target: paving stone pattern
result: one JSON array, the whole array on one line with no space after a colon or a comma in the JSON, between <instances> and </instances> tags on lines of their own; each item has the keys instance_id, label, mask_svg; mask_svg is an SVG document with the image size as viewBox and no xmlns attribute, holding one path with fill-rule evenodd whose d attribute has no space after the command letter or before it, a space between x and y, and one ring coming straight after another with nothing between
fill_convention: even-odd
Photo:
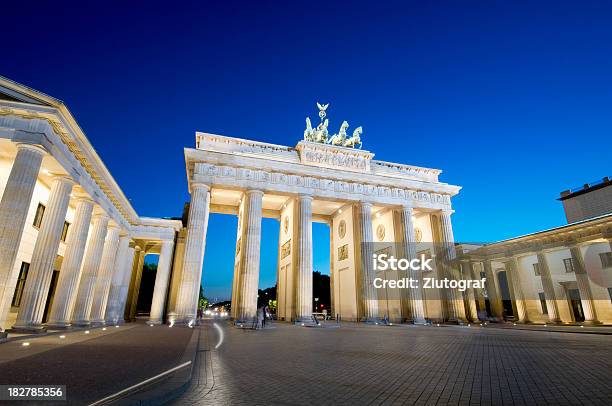
<instances>
[{"instance_id":1,"label":"paving stone pattern","mask_svg":"<svg viewBox=\"0 0 612 406\"><path fill-rule=\"evenodd\" d=\"M379 327L307 328L277 322L273 328L260 331L242 330L217 322L223 327L224 343L215 350L220 335L212 324L205 324L201 351L196 365L197 375L189 389L175 404L214 405L265 405L274 404L297 405L360 405L403 404L442 405L446 404L505 405L517 404L592 405L612 405L612 336L603 335L556 333L472 327L435 327L415 326Z\"/></svg>"}]
</instances>

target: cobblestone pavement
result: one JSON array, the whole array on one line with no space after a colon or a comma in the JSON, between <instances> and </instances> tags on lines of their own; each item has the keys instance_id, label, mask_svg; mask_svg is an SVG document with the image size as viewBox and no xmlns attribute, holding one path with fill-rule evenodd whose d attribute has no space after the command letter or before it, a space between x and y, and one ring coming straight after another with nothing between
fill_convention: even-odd
<instances>
[{"instance_id":1,"label":"cobblestone pavement","mask_svg":"<svg viewBox=\"0 0 612 406\"><path fill-rule=\"evenodd\" d=\"M215 350L221 334L213 325L206 323L193 382L188 390L175 404L221 405L232 404L296 404L305 405L332 404L347 405L410 404L556 404L612 405L612 338L605 335L553 333L473 327L377 326L331 328L305 328L277 322L273 328L262 331L239 330L221 322L217 322L223 331L223 343Z\"/></svg>"},{"instance_id":2,"label":"cobblestone pavement","mask_svg":"<svg viewBox=\"0 0 612 406\"><path fill-rule=\"evenodd\" d=\"M118 332L111 328L107 335L99 329L90 333L99 335L82 342L83 332L66 332L66 339L61 340L56 336L45 336L30 340L31 345L24 349L19 342L0 344L0 359L11 359L2 355L6 352L21 353L10 360L0 363L0 384L41 385L67 385L66 389L68 404L85 405L119 391L178 365L194 330L183 328L170 329L165 326L149 327L143 324L121 328ZM50 403L38 401L29 403L38 405ZM44 351L36 352L38 347L45 347ZM29 402L20 401L16 404L24 405ZM53 341L63 343L51 346ZM66 405L66 401L58 404Z\"/></svg>"}]
</instances>

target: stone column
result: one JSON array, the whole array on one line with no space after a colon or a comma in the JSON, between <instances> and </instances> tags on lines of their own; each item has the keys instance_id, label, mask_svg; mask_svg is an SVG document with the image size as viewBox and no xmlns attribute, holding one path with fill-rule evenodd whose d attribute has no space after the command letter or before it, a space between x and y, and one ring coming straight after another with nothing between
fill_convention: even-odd
<instances>
[{"instance_id":1,"label":"stone column","mask_svg":"<svg viewBox=\"0 0 612 406\"><path fill-rule=\"evenodd\" d=\"M114 313L110 319L107 316L107 321L110 321L116 324L123 322L127 299L128 297L128 292L132 275L134 265L135 253L135 247L130 243L126 256L126 260L124 264L124 268L123 279L120 286L118 298L118 306Z\"/></svg>"},{"instance_id":2,"label":"stone column","mask_svg":"<svg viewBox=\"0 0 612 406\"><path fill-rule=\"evenodd\" d=\"M125 233L119 237L117 253L115 260L114 270L112 275L106 308L104 314L105 323L116 324L119 318L120 293L125 275L128 271L126 268L126 263L130 241L130 236L126 233Z\"/></svg>"},{"instance_id":3,"label":"stone column","mask_svg":"<svg viewBox=\"0 0 612 406\"><path fill-rule=\"evenodd\" d=\"M260 258L261 223L262 215L262 204L263 192L258 190L251 190L246 192L246 201L243 216L245 216L244 227L242 235L244 253L242 254L240 282L239 289L239 308L236 317L238 323L246 323L252 321L256 316Z\"/></svg>"},{"instance_id":4,"label":"stone column","mask_svg":"<svg viewBox=\"0 0 612 406\"><path fill-rule=\"evenodd\" d=\"M412 218L413 214L413 208L408 206L404 206L395 211L394 218L397 235L396 239L400 244L400 257L410 260L416 258L416 240L414 232L414 226ZM413 289L406 289L407 296L402 294L402 301L408 301L402 304L402 310L407 309L407 314L403 315L406 319L411 321L416 324L425 324L425 314L424 310L422 286L423 285L421 272L409 268L408 277L414 280L418 281L418 287Z\"/></svg>"},{"instance_id":5,"label":"stone column","mask_svg":"<svg viewBox=\"0 0 612 406\"><path fill-rule=\"evenodd\" d=\"M576 280L581 299L581 302L585 319L584 324L600 324L600 322L597 318L590 282L587 272L583 256L579 246L573 244L570 248L571 255L573 262Z\"/></svg>"},{"instance_id":6,"label":"stone column","mask_svg":"<svg viewBox=\"0 0 612 406\"><path fill-rule=\"evenodd\" d=\"M312 322L313 302L312 298L313 292L313 258L312 235L312 196L301 195L296 200L297 234L297 240L295 245L296 249L296 257L297 261L296 274L296 323Z\"/></svg>"},{"instance_id":7,"label":"stone column","mask_svg":"<svg viewBox=\"0 0 612 406\"><path fill-rule=\"evenodd\" d=\"M46 302L53 272L53 267L57 256L61 235L65 220L70 196L74 182L70 178L62 176L55 176L52 182L49 198L33 251L31 262L16 323L12 330L21 331L43 331L42 322Z\"/></svg>"},{"instance_id":8,"label":"stone column","mask_svg":"<svg viewBox=\"0 0 612 406\"><path fill-rule=\"evenodd\" d=\"M120 230L118 226L114 224L109 224L108 230L105 242L101 261L95 286L92 307L90 315L91 322L99 325L105 323L105 314L112 277L115 270L115 265L119 244L119 236Z\"/></svg>"},{"instance_id":9,"label":"stone column","mask_svg":"<svg viewBox=\"0 0 612 406\"><path fill-rule=\"evenodd\" d=\"M133 282L131 292L125 311L126 313L125 318L130 321L134 321L136 314L140 287L146 253L144 249L137 250L136 258L134 259L136 268L133 271L134 277L132 281Z\"/></svg>"},{"instance_id":10,"label":"stone column","mask_svg":"<svg viewBox=\"0 0 612 406\"><path fill-rule=\"evenodd\" d=\"M173 252L174 244L174 240L161 241L161 250L158 263L150 314L149 324L161 324L163 321L163 317L168 289Z\"/></svg>"},{"instance_id":11,"label":"stone column","mask_svg":"<svg viewBox=\"0 0 612 406\"><path fill-rule=\"evenodd\" d=\"M476 304L477 296L476 292L474 288L470 288L466 290L466 297L468 314L467 315L469 319L473 322L478 321L478 315L477 308ZM462 260L460 264L462 268L462 279L473 279L472 274L472 262L469 260Z\"/></svg>"},{"instance_id":12,"label":"stone column","mask_svg":"<svg viewBox=\"0 0 612 406\"><path fill-rule=\"evenodd\" d=\"M42 147L28 144L17 144L17 153L0 202L0 326L6 321L15 287L11 285L12 273L20 242L22 237L29 208L43 157L47 153Z\"/></svg>"},{"instance_id":13,"label":"stone column","mask_svg":"<svg viewBox=\"0 0 612 406\"><path fill-rule=\"evenodd\" d=\"M362 311L362 320L368 322L377 322L378 318L378 296L373 284L375 277L375 273L372 266L373 250L373 230L371 213L372 205L370 202L361 202L358 207L358 221L356 225L359 229L359 239L356 243L360 244L361 262L361 272L360 276Z\"/></svg>"},{"instance_id":14,"label":"stone column","mask_svg":"<svg viewBox=\"0 0 612 406\"><path fill-rule=\"evenodd\" d=\"M78 285L81 277L81 269L94 205L93 201L85 197L81 197L76 199L76 209L73 223L69 229L66 244L66 248L58 279L56 291L49 319L47 325L61 328L70 326L70 317L73 310L77 292Z\"/></svg>"},{"instance_id":15,"label":"stone column","mask_svg":"<svg viewBox=\"0 0 612 406\"><path fill-rule=\"evenodd\" d=\"M209 186L204 184L192 183L192 197L190 205L185 248L183 270L177 298L176 308L173 316L179 322L189 323L197 317L197 304L199 292L205 248L206 234L209 214L210 196Z\"/></svg>"},{"instance_id":16,"label":"stone column","mask_svg":"<svg viewBox=\"0 0 612 406\"><path fill-rule=\"evenodd\" d=\"M475 298L477 303L477 310L480 310L481 312L486 309L485 299L484 297L484 293L486 286L481 289L474 289ZM469 270L471 271L471 277L473 280L482 279L481 271L475 269L475 263L470 262L471 265ZM481 265L484 273L484 262L480 262L480 267ZM480 315L477 314L478 318L473 321L476 321L480 319ZM486 272L485 275L486 278Z\"/></svg>"},{"instance_id":17,"label":"stone column","mask_svg":"<svg viewBox=\"0 0 612 406\"><path fill-rule=\"evenodd\" d=\"M498 318L503 321L503 306L500 299L501 295L499 291L498 292L496 277L492 269L491 265L491 261L485 260L482 262L486 278L486 289L492 314L493 316Z\"/></svg>"},{"instance_id":18,"label":"stone column","mask_svg":"<svg viewBox=\"0 0 612 406\"><path fill-rule=\"evenodd\" d=\"M443 266L445 277L449 279L456 279L453 267L455 266L456 252L454 244L454 238L450 216L453 212L449 210L444 210L439 214L440 224L441 250L443 257ZM462 322L466 321L464 307L458 297L458 290L450 288L446 290L446 294L448 317L448 321L453 322Z\"/></svg>"},{"instance_id":19,"label":"stone column","mask_svg":"<svg viewBox=\"0 0 612 406\"><path fill-rule=\"evenodd\" d=\"M513 256L504 261L504 265L506 270L506 275L509 276L509 280L511 284L513 292L515 306L517 311L517 318L519 322L528 323L529 319L526 305L519 274L519 266L517 257Z\"/></svg>"},{"instance_id":20,"label":"stone column","mask_svg":"<svg viewBox=\"0 0 612 406\"><path fill-rule=\"evenodd\" d=\"M86 326L90 324L90 316L93 300L93 295L99 268L103 252L105 239L107 234L109 218L106 214L99 214L94 216L92 227L81 272L81 278L79 284L75 305L72 317L72 324Z\"/></svg>"},{"instance_id":21,"label":"stone column","mask_svg":"<svg viewBox=\"0 0 612 406\"><path fill-rule=\"evenodd\" d=\"M538 261L541 279L547 306L548 315L550 323L559 323L561 322L553 283L545 253L541 251L537 253Z\"/></svg>"}]
</instances>

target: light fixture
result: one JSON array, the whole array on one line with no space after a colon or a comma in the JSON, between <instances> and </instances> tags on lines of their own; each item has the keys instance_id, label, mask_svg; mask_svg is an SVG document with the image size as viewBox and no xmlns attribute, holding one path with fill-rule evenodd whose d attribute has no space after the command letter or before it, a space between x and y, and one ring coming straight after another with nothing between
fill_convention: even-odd
<instances>
[{"instance_id":1,"label":"light fixture","mask_svg":"<svg viewBox=\"0 0 612 406\"><path fill-rule=\"evenodd\" d=\"M103 326L102 331L106 331L107 329L108 328L104 327Z\"/></svg>"},{"instance_id":2,"label":"light fixture","mask_svg":"<svg viewBox=\"0 0 612 406\"><path fill-rule=\"evenodd\" d=\"M87 330L83 333L88 334L90 334L90 332L91 331Z\"/></svg>"},{"instance_id":3,"label":"light fixture","mask_svg":"<svg viewBox=\"0 0 612 406\"><path fill-rule=\"evenodd\" d=\"M43 169L42 171L45 175L49 175L50 173L48 169Z\"/></svg>"},{"instance_id":4,"label":"light fixture","mask_svg":"<svg viewBox=\"0 0 612 406\"><path fill-rule=\"evenodd\" d=\"M120 326L119 325L115 325L115 328L119 328Z\"/></svg>"},{"instance_id":5,"label":"light fixture","mask_svg":"<svg viewBox=\"0 0 612 406\"><path fill-rule=\"evenodd\" d=\"M338 212L340 214L342 214L342 209L339 209Z\"/></svg>"},{"instance_id":6,"label":"light fixture","mask_svg":"<svg viewBox=\"0 0 612 406\"><path fill-rule=\"evenodd\" d=\"M23 341L22 346L26 347L24 346L28 346L31 344L28 342L24 342Z\"/></svg>"},{"instance_id":7,"label":"light fixture","mask_svg":"<svg viewBox=\"0 0 612 406\"><path fill-rule=\"evenodd\" d=\"M64 335L60 335L59 338L62 339L66 338L66 336Z\"/></svg>"}]
</instances>

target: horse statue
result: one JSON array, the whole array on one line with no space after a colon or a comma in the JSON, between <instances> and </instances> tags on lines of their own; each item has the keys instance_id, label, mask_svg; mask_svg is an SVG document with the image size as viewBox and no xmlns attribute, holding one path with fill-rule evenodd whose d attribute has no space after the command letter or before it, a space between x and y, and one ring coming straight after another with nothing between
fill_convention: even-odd
<instances>
[{"instance_id":1,"label":"horse statue","mask_svg":"<svg viewBox=\"0 0 612 406\"><path fill-rule=\"evenodd\" d=\"M314 130L312 127L311 122L309 117L307 117L306 120L306 128L304 132L304 140L307 141L314 141Z\"/></svg>"},{"instance_id":2,"label":"horse statue","mask_svg":"<svg viewBox=\"0 0 612 406\"><path fill-rule=\"evenodd\" d=\"M328 139L328 129L329 121L330 120L326 119L321 123L320 123L314 131L313 139L312 141L320 143L326 143Z\"/></svg>"},{"instance_id":3,"label":"horse statue","mask_svg":"<svg viewBox=\"0 0 612 406\"><path fill-rule=\"evenodd\" d=\"M354 131L352 136L344 141L343 146L346 147L351 147L355 148L355 147L358 143L361 150L362 144L360 137L361 133L362 134L363 130L361 126L358 126Z\"/></svg>"},{"instance_id":4,"label":"horse statue","mask_svg":"<svg viewBox=\"0 0 612 406\"><path fill-rule=\"evenodd\" d=\"M347 134L346 131L348 129L349 125L347 121L343 121L343 122L338 133L334 135L329 139L328 143L333 145L336 146L342 146L345 142Z\"/></svg>"}]
</instances>

